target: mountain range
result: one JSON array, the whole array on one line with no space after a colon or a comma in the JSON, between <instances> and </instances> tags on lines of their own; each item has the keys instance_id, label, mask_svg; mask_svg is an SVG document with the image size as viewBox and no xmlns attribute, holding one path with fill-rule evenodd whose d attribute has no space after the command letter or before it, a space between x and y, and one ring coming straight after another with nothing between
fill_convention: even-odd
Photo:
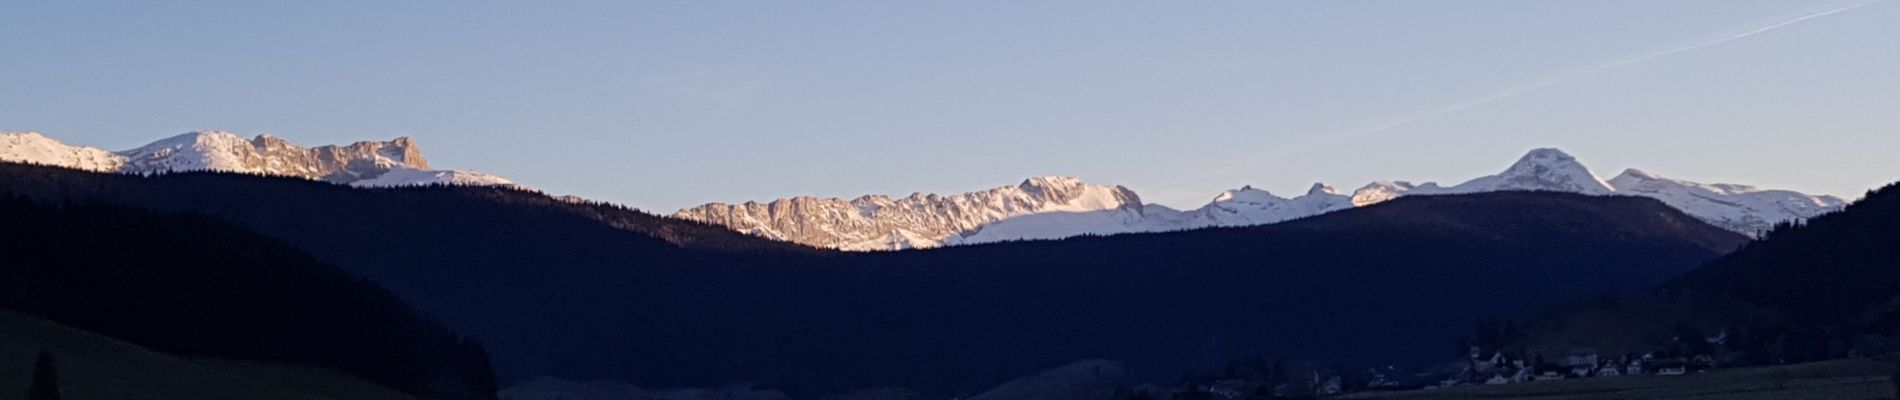
<instances>
[{"instance_id":1,"label":"mountain range","mask_svg":"<svg viewBox=\"0 0 1900 400\"><path fill-rule=\"evenodd\" d=\"M90 171L144 174L190 171L215 171L299 177L357 186L382 187L432 184L513 185L511 181L497 176L466 170L434 170L412 138L401 137L388 141L366 141L345 145L334 145L306 148L265 133L248 140L235 134L221 131L195 131L162 139L134 149L114 151L65 144L36 132L0 132L0 160L72 168Z\"/></svg>"},{"instance_id":2,"label":"mountain range","mask_svg":"<svg viewBox=\"0 0 1900 400\"><path fill-rule=\"evenodd\" d=\"M1401 181L1376 181L1346 194L1318 182L1302 195L1287 198L1249 185L1223 192L1198 209L1182 210L1143 202L1135 191L1119 185L1091 184L1070 176L1033 177L1015 185L953 195L916 193L900 198L871 194L850 199L803 196L737 204L710 203L677 211L672 216L715 224L752 235L816 247L855 251L897 250L1008 241L1269 224L1378 203L1402 196L1472 193L1517 190L1651 197L1722 228L1752 236L1784 221L1797 221L1839 209L1847 203L1838 197L1733 184L1707 184L1669 178L1632 168L1606 181L1562 150L1534 149L1504 171L1451 186ZM508 179L471 170L434 170L411 137L304 148L267 134L248 139L224 131L195 131L159 140L131 150L115 151L68 145L34 132L0 132L0 160L105 172L144 174L204 170L298 177L363 187L384 187L433 184L516 185Z\"/></svg>"},{"instance_id":3,"label":"mountain range","mask_svg":"<svg viewBox=\"0 0 1900 400\"><path fill-rule=\"evenodd\" d=\"M620 379L647 389L752 382L802 399L881 386L905 387L944 398L963 397L1052 367L1095 358L1123 361L1139 381L1163 381L1244 356L1363 365L1433 361L1478 319L1523 316L1555 301L1655 285L1739 246L1747 239L1648 198L1547 192L1504 192L1409 197L1276 224L886 252L845 252L811 248L735 232L719 226L497 186L427 186L368 190L298 178L207 172L135 175L0 163L0 192L55 206L85 204L210 217L278 240L389 290L420 311L486 343L504 380L518 383L541 375L573 380ZM129 224L127 229L161 235L164 224Z\"/></svg>"},{"instance_id":4,"label":"mountain range","mask_svg":"<svg viewBox=\"0 0 1900 400\"><path fill-rule=\"evenodd\" d=\"M899 199L875 194L849 199L804 196L738 204L711 203L677 211L673 216L726 226L749 234L813 246L853 251L891 250L1019 240L1056 239L1078 236L1269 224L1379 203L1403 196L1457 194L1503 191L1547 191L1597 195L1622 195L1654 198L1718 227L1753 236L1780 222L1796 221L1840 209L1847 202L1837 197L1733 184L1707 184L1669 178L1632 168L1606 181L1570 155L1554 148L1534 149L1504 171L1448 187L1430 182L1381 181L1368 184L1348 194L1317 182L1303 195L1287 198L1249 186L1224 192L1202 207L1185 211L1143 202L1135 192L1123 186L1089 184L1075 178L1055 176L1030 178L1019 184L954 195L916 193Z\"/></svg>"}]
</instances>

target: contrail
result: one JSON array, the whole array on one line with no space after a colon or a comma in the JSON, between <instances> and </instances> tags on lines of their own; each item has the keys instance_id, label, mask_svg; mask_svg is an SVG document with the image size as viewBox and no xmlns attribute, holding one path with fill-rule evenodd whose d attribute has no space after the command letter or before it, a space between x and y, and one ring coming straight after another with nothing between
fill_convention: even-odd
<instances>
[{"instance_id":1,"label":"contrail","mask_svg":"<svg viewBox=\"0 0 1900 400\"><path fill-rule=\"evenodd\" d=\"M1385 131L1396 127L1430 119L1467 109L1511 98L1525 93L1592 75L1608 70L1632 65L1659 58L1715 46L1807 21L1864 7L1884 0L1868 0L1829 10L1811 13L1730 35L1677 47L1664 49L1602 64L1543 80L1511 88L1489 96L1453 105L1420 115L1385 124L1351 136L1355 137Z\"/></svg>"},{"instance_id":2,"label":"contrail","mask_svg":"<svg viewBox=\"0 0 1900 400\"><path fill-rule=\"evenodd\" d=\"M1433 119L1450 114L1504 100L1547 87L1564 83L1609 70L1628 66L1659 58L1715 46L1818 18L1854 10L1886 0L1866 0L1837 8L1804 14L1734 34L1671 48L1667 48L1588 67L1578 69L1549 78L1509 88L1484 97L1458 103L1419 114L1398 119L1367 130L1338 135L1301 145L1290 146L1269 154L1268 158L1308 151L1317 147L1343 142L1382 132L1406 125ZM1215 173L1225 173L1240 167L1240 164L1216 169Z\"/></svg>"}]
</instances>

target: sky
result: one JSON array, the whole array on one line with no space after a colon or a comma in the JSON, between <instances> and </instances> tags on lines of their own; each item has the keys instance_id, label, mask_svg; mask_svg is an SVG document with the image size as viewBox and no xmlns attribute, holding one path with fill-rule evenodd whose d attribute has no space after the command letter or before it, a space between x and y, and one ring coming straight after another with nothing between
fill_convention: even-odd
<instances>
[{"instance_id":1,"label":"sky","mask_svg":"<svg viewBox=\"0 0 1900 400\"><path fill-rule=\"evenodd\" d=\"M1317 181L1349 190L1375 180L1458 182L1502 170L1532 147L1560 147L1607 178L1629 167L1695 181L1744 183L1853 197L1900 175L1900 1L1592 1L1112 2L1051 1L863 2L574 1L530 2L409 1L243 2L42 1L0 2L0 130L32 130L72 144L119 150L200 128L274 134L305 146L413 136L435 166L495 173L552 193L578 195L663 212L707 202L761 200L794 195L839 196L982 190L1041 175L1065 175L1132 188L1149 201L1189 209L1242 184L1295 196Z\"/></svg>"}]
</instances>

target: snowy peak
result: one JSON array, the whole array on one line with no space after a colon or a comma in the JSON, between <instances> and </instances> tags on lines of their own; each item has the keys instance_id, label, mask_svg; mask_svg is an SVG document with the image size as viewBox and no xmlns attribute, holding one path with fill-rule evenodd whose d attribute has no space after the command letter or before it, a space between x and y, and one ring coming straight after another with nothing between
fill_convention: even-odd
<instances>
[{"instance_id":1,"label":"snowy peak","mask_svg":"<svg viewBox=\"0 0 1900 400\"><path fill-rule=\"evenodd\" d=\"M1240 188L1226 191L1216 197L1210 202L1215 203L1267 203L1287 200L1286 199L1273 195L1269 191L1261 189L1257 189L1249 185Z\"/></svg>"},{"instance_id":2,"label":"snowy peak","mask_svg":"<svg viewBox=\"0 0 1900 400\"><path fill-rule=\"evenodd\" d=\"M1500 175L1476 179L1453 188L1454 192L1476 192L1509 190L1556 191L1589 194L1607 194L1613 191L1610 185L1592 172L1575 158L1560 150L1552 148L1533 149Z\"/></svg>"},{"instance_id":3,"label":"snowy peak","mask_svg":"<svg viewBox=\"0 0 1900 400\"><path fill-rule=\"evenodd\" d=\"M1800 220L1841 209L1848 202L1835 196L1815 196L1787 190L1766 190L1747 185L1731 184L1706 184L1673 179L1635 169L1629 169L1610 181L1617 194L1651 197L1718 226L1749 235L1757 235L1770 229L1777 222Z\"/></svg>"},{"instance_id":4,"label":"snowy peak","mask_svg":"<svg viewBox=\"0 0 1900 400\"><path fill-rule=\"evenodd\" d=\"M1378 181L1355 190L1351 196L1352 205L1356 207L1368 205L1386 201L1399 197L1417 188L1414 184L1403 181Z\"/></svg>"},{"instance_id":5,"label":"snowy peak","mask_svg":"<svg viewBox=\"0 0 1900 400\"><path fill-rule=\"evenodd\" d=\"M1525 171L1545 167L1568 168L1588 170L1571 155L1559 149L1553 148L1537 148L1529 151L1510 167L1507 172Z\"/></svg>"},{"instance_id":6,"label":"snowy peak","mask_svg":"<svg viewBox=\"0 0 1900 400\"><path fill-rule=\"evenodd\" d=\"M127 172L156 172L202 170L241 172L264 172L247 166L247 159L252 155L250 142L230 132L216 131L194 131L162 139L138 148L119 153L128 159Z\"/></svg>"},{"instance_id":7,"label":"snowy peak","mask_svg":"<svg viewBox=\"0 0 1900 400\"><path fill-rule=\"evenodd\" d=\"M398 169L427 170L431 168L413 140L405 137L390 141L363 141L344 146L325 146L307 149L280 138L266 134L247 140L235 134L221 131L195 131L160 140L139 148L119 153L128 159L127 172L152 172L206 170L292 176L346 183L375 178L387 172Z\"/></svg>"},{"instance_id":8,"label":"snowy peak","mask_svg":"<svg viewBox=\"0 0 1900 400\"><path fill-rule=\"evenodd\" d=\"M1649 172L1634 168L1628 168L1611 180L1612 183L1618 180L1634 180L1638 181L1645 180L1652 180L1665 179L1660 176Z\"/></svg>"},{"instance_id":9,"label":"snowy peak","mask_svg":"<svg viewBox=\"0 0 1900 400\"><path fill-rule=\"evenodd\" d=\"M1065 176L1042 176L1027 179L1017 186L1021 193L1028 198L1026 203L1028 209L1040 210L1045 209L1075 212L1105 210L1123 208L1140 205L1139 197L1132 191L1120 186L1090 185L1077 178ZM989 191L996 194L1002 188Z\"/></svg>"},{"instance_id":10,"label":"snowy peak","mask_svg":"<svg viewBox=\"0 0 1900 400\"><path fill-rule=\"evenodd\" d=\"M675 216L728 226L737 231L814 246L852 250L889 250L1029 239L1056 239L1077 236L1268 224L1378 203L1404 196L1505 191L1555 191L1597 195L1626 195L1651 197L1718 226L1746 234L1756 234L1778 222L1803 219L1842 208L1846 203L1838 198L1732 184L1704 184L1671 179L1632 168L1606 182L1574 157L1556 148L1533 149L1502 172L1447 187L1430 182L1382 181L1370 183L1346 195L1325 184L1315 183L1302 196L1287 198L1250 186L1224 191L1200 208L1182 211L1159 205L1143 205L1136 194L1125 187L1088 184L1074 177L1052 176L1029 178L1016 185L956 195L913 194L900 200L878 195L862 196L850 201L801 197L738 205L713 203L679 211Z\"/></svg>"},{"instance_id":11,"label":"snowy peak","mask_svg":"<svg viewBox=\"0 0 1900 400\"><path fill-rule=\"evenodd\" d=\"M944 245L966 243L964 236L976 234L979 229L996 222L1038 214L1103 215L1115 220L1139 220L1145 211L1138 196L1126 187L1091 184L1067 176L1044 176L1026 179L1017 185L952 195L916 193L900 198L878 195L864 195L850 200L804 196L777 199L765 202L751 201L739 204L711 203L678 211L675 217L723 225L738 231L815 246L852 250L885 250L936 247ZM1041 238L1047 233L1034 226L1019 231L989 230L985 235L1007 235L994 240ZM1073 223L1058 224L1060 237L1073 236Z\"/></svg>"},{"instance_id":12,"label":"snowy peak","mask_svg":"<svg viewBox=\"0 0 1900 400\"><path fill-rule=\"evenodd\" d=\"M1084 184L1079 178L1067 176L1039 176L1026 179L1017 186L1026 190L1043 190L1044 188L1057 189L1082 187Z\"/></svg>"},{"instance_id":13,"label":"snowy peak","mask_svg":"<svg viewBox=\"0 0 1900 400\"><path fill-rule=\"evenodd\" d=\"M394 187L442 184L472 186L518 186L514 182L498 176L467 170L428 170L399 168L387 171L373 178L349 182L350 185L360 187Z\"/></svg>"},{"instance_id":14,"label":"snowy peak","mask_svg":"<svg viewBox=\"0 0 1900 400\"><path fill-rule=\"evenodd\" d=\"M1320 195L1338 195L1337 190L1331 186L1316 182L1309 189L1305 194L1309 196Z\"/></svg>"},{"instance_id":15,"label":"snowy peak","mask_svg":"<svg viewBox=\"0 0 1900 400\"><path fill-rule=\"evenodd\" d=\"M71 168L92 171L114 171L124 164L124 158L107 151L87 147L71 146L45 136L37 132L0 132L0 161L26 163Z\"/></svg>"},{"instance_id":16,"label":"snowy peak","mask_svg":"<svg viewBox=\"0 0 1900 400\"><path fill-rule=\"evenodd\" d=\"M114 152L84 147L67 146L37 133L26 132L0 133L0 160L61 166L102 172L151 173L190 171L217 171L300 177L361 186L401 186L429 184L513 185L507 179L467 170L433 171L413 139L403 136L390 141L365 141L351 144L304 148L276 136L262 134L248 140L231 132L207 130L174 135L130 150Z\"/></svg>"},{"instance_id":17,"label":"snowy peak","mask_svg":"<svg viewBox=\"0 0 1900 400\"><path fill-rule=\"evenodd\" d=\"M1203 207L1187 212L1187 219L1170 224L1156 223L1152 230L1187 229L1215 226L1244 226L1274 223L1352 207L1351 196L1339 195L1333 188L1322 183L1316 183L1303 195L1291 198L1283 198L1250 186L1225 192Z\"/></svg>"}]
</instances>

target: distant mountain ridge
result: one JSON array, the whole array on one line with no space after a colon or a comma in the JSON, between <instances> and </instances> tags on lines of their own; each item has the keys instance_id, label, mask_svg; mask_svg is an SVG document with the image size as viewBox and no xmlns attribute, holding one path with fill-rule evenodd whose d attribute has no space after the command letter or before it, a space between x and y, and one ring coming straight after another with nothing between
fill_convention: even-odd
<instances>
[{"instance_id":1,"label":"distant mountain ridge","mask_svg":"<svg viewBox=\"0 0 1900 400\"><path fill-rule=\"evenodd\" d=\"M721 225L762 237L824 247L859 251L934 247L964 243L961 233L975 230L995 221L1032 215L1055 213L1086 215L1116 224L1143 220L1147 209L1134 192L1123 187L1086 184L1072 177L1038 177L1028 179L1018 185L948 196L918 193L899 198L870 194L849 200L803 196L763 203L709 204L679 212L676 216Z\"/></svg>"},{"instance_id":2,"label":"distant mountain ridge","mask_svg":"<svg viewBox=\"0 0 1900 400\"><path fill-rule=\"evenodd\" d=\"M411 138L401 137L388 141L364 141L346 145L333 145L305 148L271 135L263 134L247 140L235 134L221 131L195 131L162 139L134 149L116 152L65 144L36 132L0 132L0 160L64 167L99 172L116 172L137 174L190 171L217 171L289 176L360 186L381 187L431 184L512 185L511 181L501 177L468 170L434 170Z\"/></svg>"},{"instance_id":3,"label":"distant mountain ridge","mask_svg":"<svg viewBox=\"0 0 1900 400\"><path fill-rule=\"evenodd\" d=\"M1649 198L1542 192L1506 192L1410 197L1277 224L891 252L853 253L806 248L705 224L501 187L442 186L365 190L294 178L204 172L142 176L0 163L0 191L50 204L95 204L210 217L283 241L392 291L414 307L489 345L506 381L548 376L578 381L617 379L648 388L722 385L746 381L799 398L817 398L860 388L893 386L944 397L966 395L1080 359L1123 361L1136 381L1163 381L1237 357L1264 354L1290 361L1369 365L1439 360L1445 347L1480 319L1525 315L1545 304L1599 293L1652 286L1730 251L1747 239ZM190 240L209 240L138 228L131 232Z\"/></svg>"},{"instance_id":4,"label":"distant mountain ridge","mask_svg":"<svg viewBox=\"0 0 1900 400\"><path fill-rule=\"evenodd\" d=\"M1200 208L1185 211L1140 202L1138 194L1126 187L1090 184L1071 177L1036 177L1017 185L955 195L915 194L896 200L874 195L850 200L806 196L740 204L711 203L677 211L673 216L721 225L746 233L813 246L857 251L905 249L1032 239L1056 239L1078 236L1269 224L1374 204L1409 195L1459 194L1504 191L1548 191L1598 195L1628 195L1654 198L1719 227L1753 236L1780 222L1801 220L1842 208L1847 202L1837 197L1732 184L1707 184L1671 179L1633 168L1607 181L1561 150L1545 148L1532 150L1504 171L1448 187L1429 182L1384 181L1368 184L1347 195L1318 182L1303 195L1287 198L1248 186L1224 192Z\"/></svg>"}]
</instances>

